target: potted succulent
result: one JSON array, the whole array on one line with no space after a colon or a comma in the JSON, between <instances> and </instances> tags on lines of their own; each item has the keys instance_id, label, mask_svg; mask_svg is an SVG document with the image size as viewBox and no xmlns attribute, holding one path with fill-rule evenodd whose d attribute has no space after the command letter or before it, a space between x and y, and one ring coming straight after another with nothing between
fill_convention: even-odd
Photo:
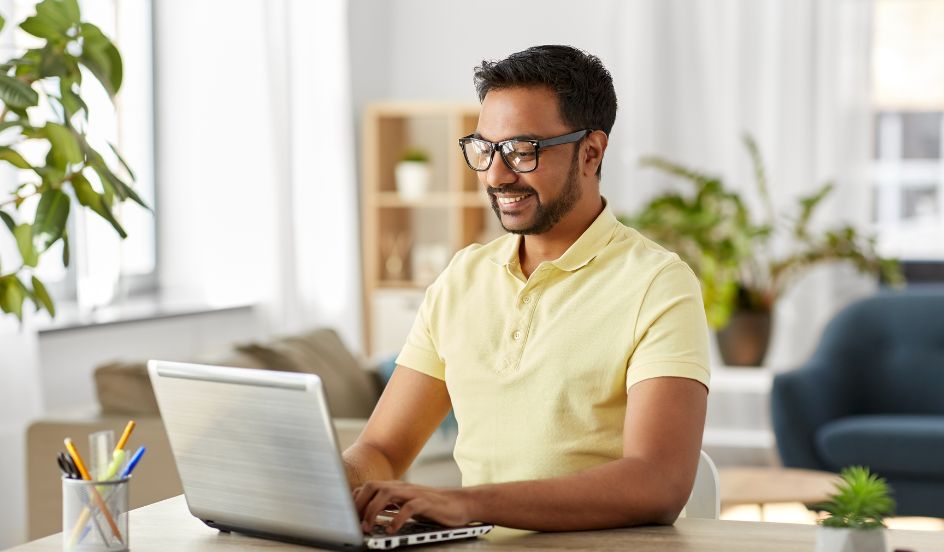
<instances>
[{"instance_id":1,"label":"potted succulent","mask_svg":"<svg viewBox=\"0 0 944 552\"><path fill-rule=\"evenodd\" d=\"M897 261L880 257L875 248L875 240L848 224L821 231L812 231L809 224L818 207L831 191L834 184L826 183L812 194L798 199L797 209L790 213L777 213L769 196L763 161L754 139L746 134L743 139L753 165L756 188L765 212L763 217L755 217L739 193L727 188L721 178L700 172L660 157L643 157L639 163L688 182L692 188L690 193L667 192L651 200L638 212L620 219L681 256L700 278L709 325L718 332L719 349L726 365L760 365L765 355L770 334L772 310L777 299L812 266L831 261L848 261L861 272L880 275L887 282L897 285L902 279ZM773 243L781 239L791 243L790 251L782 255L774 254Z\"/></svg>"},{"instance_id":2,"label":"potted succulent","mask_svg":"<svg viewBox=\"0 0 944 552\"><path fill-rule=\"evenodd\" d=\"M836 483L836 493L830 496L830 500L813 508L825 512L829 515L818 522L816 546L816 552L886 552L884 517L894 514L895 502L889 495L889 487L885 480L870 472L867 467L853 466L841 470L840 481Z\"/></svg>"},{"instance_id":3,"label":"potted succulent","mask_svg":"<svg viewBox=\"0 0 944 552\"><path fill-rule=\"evenodd\" d=\"M395 169L395 174L397 190L402 199L408 201L419 200L427 193L431 178L431 173L428 154L423 150L411 148L403 154Z\"/></svg>"},{"instance_id":4,"label":"potted succulent","mask_svg":"<svg viewBox=\"0 0 944 552\"><path fill-rule=\"evenodd\" d=\"M117 215L119 203L129 200L148 208L131 186L134 174L111 143L105 151L87 135L89 109L82 97L82 88L97 80L113 100L122 84L122 59L117 49L97 26L82 20L77 0L44 0L36 5L36 13L23 21L18 27L35 38L37 44L0 65L0 161L14 168L22 184L0 192L0 219L20 254L16 263L5 257L0 264L0 310L22 320L24 303L28 300L39 310L44 309L55 316L54 303L35 271L41 257L57 242L62 241L62 264L69 265L70 253L67 223L73 203L90 210L107 221L123 239L126 235ZM0 16L0 29L5 21Z\"/></svg>"}]
</instances>

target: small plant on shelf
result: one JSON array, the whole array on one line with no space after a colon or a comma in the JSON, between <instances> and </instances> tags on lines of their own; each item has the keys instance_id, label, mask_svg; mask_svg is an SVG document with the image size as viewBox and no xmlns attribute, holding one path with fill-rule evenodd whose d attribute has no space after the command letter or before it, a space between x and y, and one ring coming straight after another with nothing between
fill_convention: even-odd
<instances>
[{"instance_id":1,"label":"small plant on shelf","mask_svg":"<svg viewBox=\"0 0 944 552\"><path fill-rule=\"evenodd\" d=\"M408 148L403 154L395 168L395 175L397 190L401 198L406 201L414 201L422 199L428 191L431 179L431 172L429 164L429 155L423 150L416 148Z\"/></svg>"},{"instance_id":2,"label":"small plant on shelf","mask_svg":"<svg viewBox=\"0 0 944 552\"><path fill-rule=\"evenodd\" d=\"M421 149L415 148L410 148L405 151L401 157L401 161L410 162L426 163L429 162L430 158L427 152Z\"/></svg>"}]
</instances>

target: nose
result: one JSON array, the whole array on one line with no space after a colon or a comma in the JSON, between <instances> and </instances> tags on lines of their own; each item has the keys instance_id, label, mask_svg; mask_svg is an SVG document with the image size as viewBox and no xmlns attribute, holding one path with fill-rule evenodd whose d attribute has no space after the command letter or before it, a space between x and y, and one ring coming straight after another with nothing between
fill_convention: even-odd
<instances>
[{"instance_id":1,"label":"nose","mask_svg":"<svg viewBox=\"0 0 944 552\"><path fill-rule=\"evenodd\" d=\"M478 174L483 175L485 184L490 187L499 187L514 183L518 180L518 174L513 171L506 165L499 152L495 150L491 164L488 170Z\"/></svg>"}]
</instances>

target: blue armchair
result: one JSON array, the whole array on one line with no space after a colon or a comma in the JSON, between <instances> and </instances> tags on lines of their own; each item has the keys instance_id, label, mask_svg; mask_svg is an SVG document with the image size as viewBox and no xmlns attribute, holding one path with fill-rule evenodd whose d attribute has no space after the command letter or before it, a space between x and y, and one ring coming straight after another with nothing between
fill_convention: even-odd
<instances>
[{"instance_id":1,"label":"blue armchair","mask_svg":"<svg viewBox=\"0 0 944 552\"><path fill-rule=\"evenodd\" d=\"M779 453L784 466L837 472L846 465L864 465L886 478L893 489L899 515L944 516L944 289L901 292L884 292L860 301L841 311L827 326L812 358L800 369L774 377L771 399L772 419Z\"/></svg>"}]
</instances>

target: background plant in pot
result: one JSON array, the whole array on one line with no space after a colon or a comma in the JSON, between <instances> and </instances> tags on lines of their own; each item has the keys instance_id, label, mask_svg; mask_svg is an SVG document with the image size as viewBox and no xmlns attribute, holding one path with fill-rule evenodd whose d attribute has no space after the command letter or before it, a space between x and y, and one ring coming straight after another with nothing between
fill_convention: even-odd
<instances>
[{"instance_id":1,"label":"background plant in pot","mask_svg":"<svg viewBox=\"0 0 944 552\"><path fill-rule=\"evenodd\" d=\"M817 209L834 187L827 182L812 194L798 198L796 211L778 214L769 196L763 161L754 139L746 134L743 140L752 162L756 189L764 209L762 221L753 215L739 192L728 189L722 179L656 156L642 157L640 164L679 178L692 185L689 193L668 192L654 198L635 214L620 219L681 256L699 276L709 325L718 331L719 349L727 365L760 365L769 343L771 312L776 301L786 290L812 267L825 262L843 261L852 263L860 272L881 275L885 281L896 284L903 280L897 260L883 258L876 253L874 237L867 237L849 224L821 231L811 231L810 223ZM790 251L782 255L775 254L773 246L781 241L788 242Z\"/></svg>"},{"instance_id":2,"label":"background plant in pot","mask_svg":"<svg viewBox=\"0 0 944 552\"><path fill-rule=\"evenodd\" d=\"M100 146L91 144L87 133L89 109L82 97L83 86L96 80L113 100L121 86L123 69L119 51L97 26L82 20L77 0L45 0L36 5L36 14L24 20L18 27L38 39L36 46L0 65L0 160L15 168L22 184L0 191L0 218L16 245L20 258L12 263L9 258L0 259L0 309L22 320L24 302L30 300L37 310L45 309L54 317L55 306L44 285L34 272L41 258L60 239L63 243L61 262L67 267L71 259L67 225L73 201L104 218L122 238L127 237L116 212L120 204L129 199L143 207L148 207L130 186L134 174L111 143L103 156ZM5 20L0 15L0 30Z\"/></svg>"},{"instance_id":3,"label":"background plant in pot","mask_svg":"<svg viewBox=\"0 0 944 552\"><path fill-rule=\"evenodd\" d=\"M836 483L836 492L830 496L830 501L814 506L815 510L825 511L828 516L818 522L820 526L817 531L816 552L886 552L884 518L894 513L895 503L890 496L890 490L886 481L864 467L853 466L842 469L840 476L840 481Z\"/></svg>"},{"instance_id":4,"label":"background plant in pot","mask_svg":"<svg viewBox=\"0 0 944 552\"><path fill-rule=\"evenodd\" d=\"M395 168L395 175L397 190L401 198L408 201L414 201L422 198L428 191L431 178L431 169L429 165L429 155L423 150L412 148L405 151Z\"/></svg>"}]
</instances>

